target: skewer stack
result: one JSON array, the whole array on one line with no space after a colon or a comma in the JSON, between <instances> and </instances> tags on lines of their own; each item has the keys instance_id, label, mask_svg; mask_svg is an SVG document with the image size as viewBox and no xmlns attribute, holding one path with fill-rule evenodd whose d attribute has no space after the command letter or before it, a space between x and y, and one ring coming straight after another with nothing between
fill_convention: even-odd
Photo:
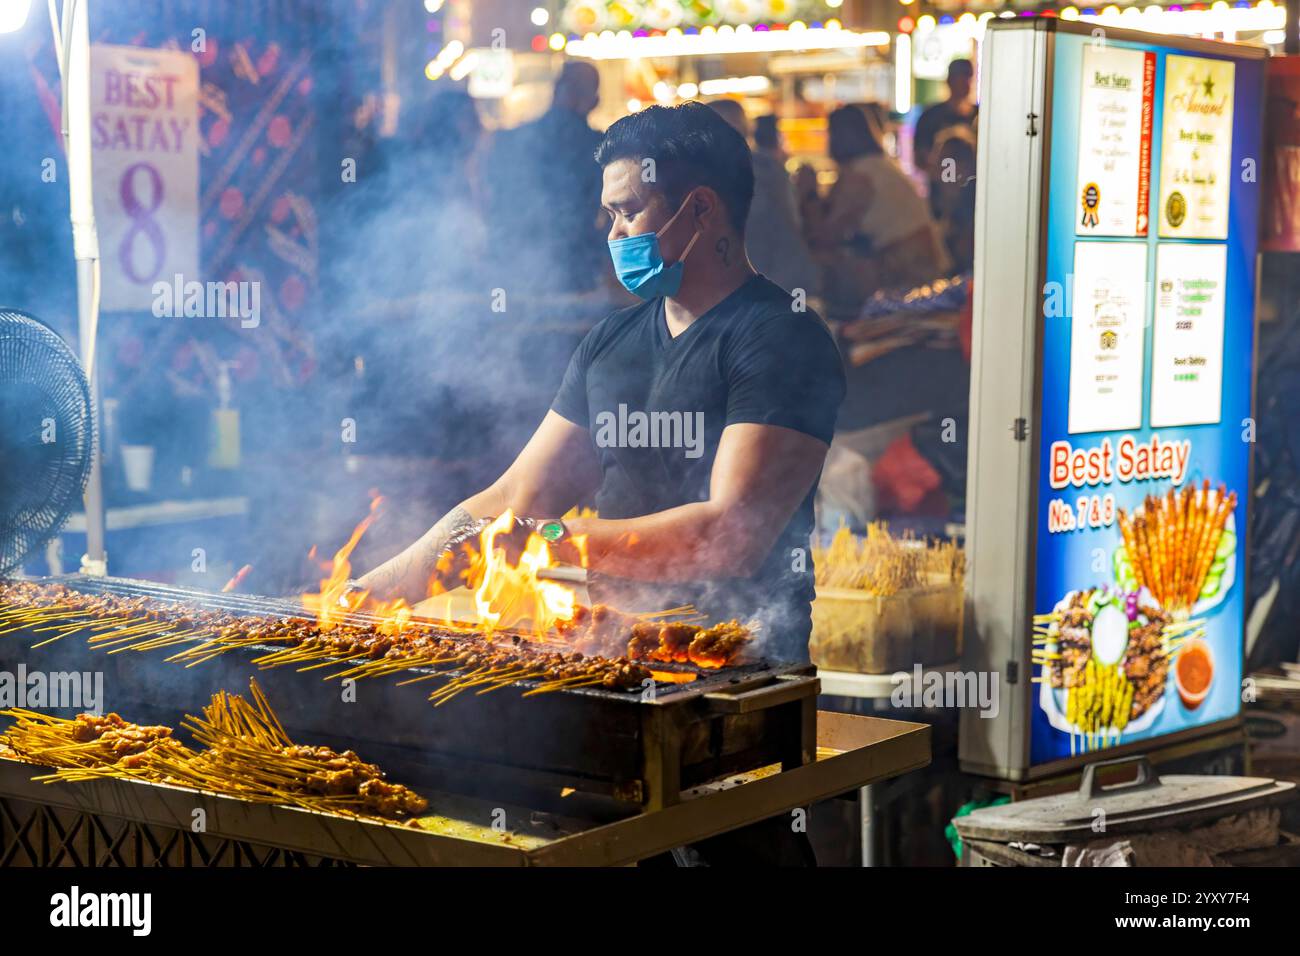
<instances>
[{"instance_id":1,"label":"skewer stack","mask_svg":"<svg viewBox=\"0 0 1300 956\"><path fill-rule=\"evenodd\" d=\"M427 809L428 801L402 785L388 782L377 765L365 763L352 751L337 752L327 747L297 746L288 736L255 680L250 683L252 702L223 691L215 694L200 718L188 715L181 724L203 748L195 751L175 740L169 727L139 727L112 713L101 717L83 713L72 721L18 709L0 712L17 720L0 741L22 759L56 769L53 773L35 778L47 782L71 782L116 777L182 786L256 802L292 805L314 810L389 822L413 817Z\"/></svg>"},{"instance_id":2,"label":"skewer stack","mask_svg":"<svg viewBox=\"0 0 1300 956\"><path fill-rule=\"evenodd\" d=\"M1227 521L1237 503L1236 492L1229 493L1223 485L1213 491L1207 478L1199 490L1191 484L1176 492L1172 487L1164 497L1147 496L1140 509L1131 514L1119 509L1119 524L1126 552L1138 583L1147 588L1164 609L1177 614L1188 614L1196 602L1212 565Z\"/></svg>"},{"instance_id":3,"label":"skewer stack","mask_svg":"<svg viewBox=\"0 0 1300 956\"><path fill-rule=\"evenodd\" d=\"M455 628L412 625L397 633L386 633L381 624L338 622L324 630L308 618L271 618L200 609L144 597L123 597L111 594L89 595L63 586L22 582L0 583L0 635L20 631L52 635L32 646L38 647L74 634L85 634L89 645L113 653L183 647L166 660L192 667L235 649L269 645L276 648L253 660L261 668L295 665L300 669L335 668L324 679L374 677L414 669L433 671L418 679L451 679L452 686L432 693L431 700L442 704L470 685L463 679L472 672L479 694L522 680L542 680L546 691L593 686L638 691L651 676L650 670L624 657L613 658L576 652L564 643L548 645L504 634L488 636Z\"/></svg>"},{"instance_id":4,"label":"skewer stack","mask_svg":"<svg viewBox=\"0 0 1300 956\"><path fill-rule=\"evenodd\" d=\"M892 536L884 522L871 522L863 539L855 535L842 524L826 548L812 548L817 587L862 590L877 596L889 596L940 580L961 583L964 573L964 550L952 541L923 541L906 534L900 537Z\"/></svg>"}]
</instances>

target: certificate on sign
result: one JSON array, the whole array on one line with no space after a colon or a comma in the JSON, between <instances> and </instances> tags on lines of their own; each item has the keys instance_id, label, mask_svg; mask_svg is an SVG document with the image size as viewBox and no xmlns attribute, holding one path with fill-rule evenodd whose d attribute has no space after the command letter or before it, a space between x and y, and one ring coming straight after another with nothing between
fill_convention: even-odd
<instances>
[{"instance_id":1,"label":"certificate on sign","mask_svg":"<svg viewBox=\"0 0 1300 956\"><path fill-rule=\"evenodd\" d=\"M1078 235L1145 236L1148 231L1151 141L1156 56L1151 52L1090 44L1084 48L1079 133L1076 230Z\"/></svg>"},{"instance_id":2,"label":"certificate on sign","mask_svg":"<svg viewBox=\"0 0 1300 956\"><path fill-rule=\"evenodd\" d=\"M1151 427L1163 427L1218 423L1221 417L1225 302L1226 245L1162 243L1157 247L1156 288L1152 358Z\"/></svg>"},{"instance_id":3,"label":"certificate on sign","mask_svg":"<svg viewBox=\"0 0 1300 956\"><path fill-rule=\"evenodd\" d=\"M1166 237L1226 239L1228 235L1228 214L1231 168L1235 64L1231 61L1169 54L1166 58L1159 212L1159 236Z\"/></svg>"},{"instance_id":4,"label":"certificate on sign","mask_svg":"<svg viewBox=\"0 0 1300 956\"><path fill-rule=\"evenodd\" d=\"M1075 244L1074 273L1072 298L1068 422L1068 432L1075 433L1132 429L1141 426L1146 290L1146 243L1081 241Z\"/></svg>"}]
</instances>

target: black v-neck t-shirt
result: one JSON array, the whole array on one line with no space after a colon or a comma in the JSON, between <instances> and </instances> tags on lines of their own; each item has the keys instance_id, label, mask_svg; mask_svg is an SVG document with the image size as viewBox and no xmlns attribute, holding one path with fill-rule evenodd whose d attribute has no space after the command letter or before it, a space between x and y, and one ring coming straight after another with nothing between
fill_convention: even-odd
<instances>
[{"instance_id":1,"label":"black v-neck t-shirt","mask_svg":"<svg viewBox=\"0 0 1300 956\"><path fill-rule=\"evenodd\" d=\"M708 498L710 473L723 429L738 422L774 425L797 430L829 444L845 389L843 365L832 335L816 312L797 311L791 295L761 275L750 279L675 337L669 333L661 297L609 315L584 338L573 356L552 407L562 417L589 430L603 473L595 502L600 517L612 519L638 517ZM680 583L635 582L593 572L588 580L592 599L629 611L651 611L691 602L712 620L757 618L763 626L764 654L782 660L807 661L814 579L808 539L813 527L814 484L755 575Z\"/></svg>"}]
</instances>

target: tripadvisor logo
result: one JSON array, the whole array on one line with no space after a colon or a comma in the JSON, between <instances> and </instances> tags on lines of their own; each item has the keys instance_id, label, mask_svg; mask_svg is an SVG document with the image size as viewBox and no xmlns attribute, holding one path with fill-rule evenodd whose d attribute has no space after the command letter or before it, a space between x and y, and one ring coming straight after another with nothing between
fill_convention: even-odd
<instances>
[{"instance_id":1,"label":"tripadvisor logo","mask_svg":"<svg viewBox=\"0 0 1300 956\"><path fill-rule=\"evenodd\" d=\"M597 447L646 448L683 448L687 459L696 459L702 457L704 437L704 412L659 411L649 412L637 410L629 411L627 404L620 403L615 411L602 411L595 416L596 432L594 440Z\"/></svg>"}]
</instances>

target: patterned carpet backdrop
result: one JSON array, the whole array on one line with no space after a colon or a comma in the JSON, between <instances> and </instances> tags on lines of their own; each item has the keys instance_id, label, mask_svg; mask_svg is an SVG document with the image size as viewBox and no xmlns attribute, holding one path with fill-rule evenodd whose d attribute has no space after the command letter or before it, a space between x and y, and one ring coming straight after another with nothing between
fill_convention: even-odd
<instances>
[{"instance_id":1,"label":"patterned carpet backdrop","mask_svg":"<svg viewBox=\"0 0 1300 956\"><path fill-rule=\"evenodd\" d=\"M91 43L189 51L200 65L199 223L201 280L259 282L261 319L257 329L241 329L238 319L159 319L147 313L105 314L100 328L104 393L127 401L212 397L220 362L229 362L239 391L293 389L307 384L319 370L313 329L321 310L318 296L321 205L329 202L339 177L339 155L349 135L346 104L377 84L378 64L373 56L359 55L379 15L377 0L120 0L91 6ZM49 31L27 25L26 73L47 121L45 150L63 160L59 130L59 79ZM70 235L65 249L51 250L71 262ZM66 188L61 223L66 228ZM104 269L114 267L105 252Z\"/></svg>"}]
</instances>

